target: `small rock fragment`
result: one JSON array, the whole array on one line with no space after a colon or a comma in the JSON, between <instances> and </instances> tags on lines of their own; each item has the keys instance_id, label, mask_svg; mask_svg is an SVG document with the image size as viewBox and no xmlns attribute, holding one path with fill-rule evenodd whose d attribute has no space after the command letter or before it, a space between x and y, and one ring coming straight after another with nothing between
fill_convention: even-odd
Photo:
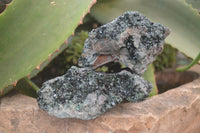
<instances>
[{"instance_id":1,"label":"small rock fragment","mask_svg":"<svg viewBox=\"0 0 200 133\"><path fill-rule=\"evenodd\" d=\"M93 70L100 66L113 61L122 63L133 71L137 74L142 75L145 70L150 63L154 61L157 55L161 52L163 48L164 40L168 35L170 33L169 29L165 28L162 24L150 22L146 17L139 13L135 11L129 11L120 16L111 22L96 29L93 29L89 34L89 38L86 40L81 58L79 60L79 67L91 67Z\"/></svg>"},{"instance_id":2,"label":"small rock fragment","mask_svg":"<svg viewBox=\"0 0 200 133\"><path fill-rule=\"evenodd\" d=\"M44 83L42 87L38 92L38 97L37 101L40 108L46 111L51 115L53 115L59 118L76 118L86 120L93 119L100 115L107 110L111 108L121 102L125 99L129 101L134 102L140 101L147 97L152 87L150 83L146 81L141 77L135 74L131 74L130 72L126 71L122 71L119 73L108 74L96 72L88 68L80 68L72 66L65 75L52 79Z\"/></svg>"}]
</instances>

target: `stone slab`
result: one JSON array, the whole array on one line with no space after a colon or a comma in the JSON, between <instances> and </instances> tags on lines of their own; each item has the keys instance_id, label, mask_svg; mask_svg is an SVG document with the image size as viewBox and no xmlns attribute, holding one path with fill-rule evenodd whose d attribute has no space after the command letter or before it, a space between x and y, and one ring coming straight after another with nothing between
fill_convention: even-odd
<instances>
[{"instance_id":1,"label":"stone slab","mask_svg":"<svg viewBox=\"0 0 200 133\"><path fill-rule=\"evenodd\" d=\"M0 133L52 133L56 132L69 133L171 133L200 133L200 79L197 80L179 87L175 89L171 90L159 95L151 97L144 101L139 103L126 103L120 104L96 119L87 121L75 119L59 119L55 117L50 116L39 108L35 99L19 94L14 95L5 97L0 100Z\"/></svg>"}]
</instances>

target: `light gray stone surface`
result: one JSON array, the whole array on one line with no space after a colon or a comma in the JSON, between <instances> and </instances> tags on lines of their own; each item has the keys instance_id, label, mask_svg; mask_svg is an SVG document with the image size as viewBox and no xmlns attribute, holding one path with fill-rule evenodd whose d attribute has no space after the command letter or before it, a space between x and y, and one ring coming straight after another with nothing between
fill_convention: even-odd
<instances>
[{"instance_id":1,"label":"light gray stone surface","mask_svg":"<svg viewBox=\"0 0 200 133\"><path fill-rule=\"evenodd\" d=\"M91 31L88 38L85 42L83 51L82 55L79 60L79 66L84 67L91 67L94 69L106 63L113 61L122 63L129 68L135 73L141 75L143 74L149 64L154 61L157 55L161 52L163 48L164 40L170 33L169 29L158 23L154 23L150 21L144 16L138 12L134 11L129 11L120 16L111 22Z\"/></svg>"},{"instance_id":2,"label":"light gray stone surface","mask_svg":"<svg viewBox=\"0 0 200 133\"><path fill-rule=\"evenodd\" d=\"M74 66L69 69L65 75L55 78L44 83L42 87L38 92L39 97L37 98L40 108L46 111L51 115L53 115L59 118L75 118L82 119L86 120L95 118L107 110L111 108L126 99L127 101L136 102L140 101L147 97L152 88L150 83L146 81L141 77L135 74L131 74L130 72L126 71L121 71L120 73L108 74L102 73L98 73L90 69L86 68L78 68Z\"/></svg>"}]
</instances>

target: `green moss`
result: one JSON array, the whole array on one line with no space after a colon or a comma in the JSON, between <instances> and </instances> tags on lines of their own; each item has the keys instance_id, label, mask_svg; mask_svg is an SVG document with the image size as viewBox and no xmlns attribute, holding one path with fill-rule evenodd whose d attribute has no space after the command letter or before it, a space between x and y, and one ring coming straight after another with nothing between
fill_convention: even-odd
<instances>
[{"instance_id":1,"label":"green moss","mask_svg":"<svg viewBox=\"0 0 200 133\"><path fill-rule=\"evenodd\" d=\"M177 49L173 48L171 45L167 44L165 44L164 47L163 52L159 55L157 56L155 61L153 63L154 66L156 71L160 71L166 68L169 68L174 66L176 59L176 57Z\"/></svg>"},{"instance_id":2,"label":"green moss","mask_svg":"<svg viewBox=\"0 0 200 133\"><path fill-rule=\"evenodd\" d=\"M78 60L81 55L85 40L88 38L88 31L80 31L82 32L78 32L73 38L71 43L67 48L65 52L65 57L67 62L70 68L71 65L76 65L78 64Z\"/></svg>"}]
</instances>

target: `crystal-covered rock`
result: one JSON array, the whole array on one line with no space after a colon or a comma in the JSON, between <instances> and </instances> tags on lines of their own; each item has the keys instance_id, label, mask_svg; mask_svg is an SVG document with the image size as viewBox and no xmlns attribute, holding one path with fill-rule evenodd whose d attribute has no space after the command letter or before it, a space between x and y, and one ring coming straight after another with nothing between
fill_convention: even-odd
<instances>
[{"instance_id":1,"label":"crystal-covered rock","mask_svg":"<svg viewBox=\"0 0 200 133\"><path fill-rule=\"evenodd\" d=\"M74 66L69 69L65 75L55 78L45 82L42 87L38 92L38 96L39 96L37 100L40 108L46 111L51 115L53 115L59 118L75 118L82 119L86 120L93 119L100 115L107 110L111 108L121 102L125 99L128 101L135 102L140 101L147 97L152 88L150 83L146 81L141 77L135 74L131 74L130 72L126 71L122 71L119 73L107 74L103 73L99 73L87 68L79 68Z\"/></svg>"},{"instance_id":2,"label":"crystal-covered rock","mask_svg":"<svg viewBox=\"0 0 200 133\"><path fill-rule=\"evenodd\" d=\"M169 33L170 33L169 29L165 28L162 24L150 22L146 17L139 13L135 11L129 11L120 16L111 22L91 31L88 38L85 42L83 51L82 55L79 60L79 67L91 67L95 69L100 66L112 61L122 63L136 73L142 75L145 70L150 63L154 61L157 55L161 52L163 48L164 40Z\"/></svg>"},{"instance_id":3,"label":"crystal-covered rock","mask_svg":"<svg viewBox=\"0 0 200 133\"><path fill-rule=\"evenodd\" d=\"M132 102L138 102L148 97L152 87L150 83L144 80L141 76L148 66L162 50L165 39L169 33L169 29L158 23L154 23L150 21L144 16L137 12L130 11L125 13L109 23L91 31L88 38L85 43L82 55L79 60L79 64L80 68L73 66L67 71L65 75L46 81L38 92L38 96L37 100L40 108L46 111L51 115L53 115L59 118L76 118L85 120L94 119L106 111L124 100ZM118 62L122 63L128 67L128 69L117 73L100 73L93 70L105 64L111 62Z\"/></svg>"}]
</instances>

